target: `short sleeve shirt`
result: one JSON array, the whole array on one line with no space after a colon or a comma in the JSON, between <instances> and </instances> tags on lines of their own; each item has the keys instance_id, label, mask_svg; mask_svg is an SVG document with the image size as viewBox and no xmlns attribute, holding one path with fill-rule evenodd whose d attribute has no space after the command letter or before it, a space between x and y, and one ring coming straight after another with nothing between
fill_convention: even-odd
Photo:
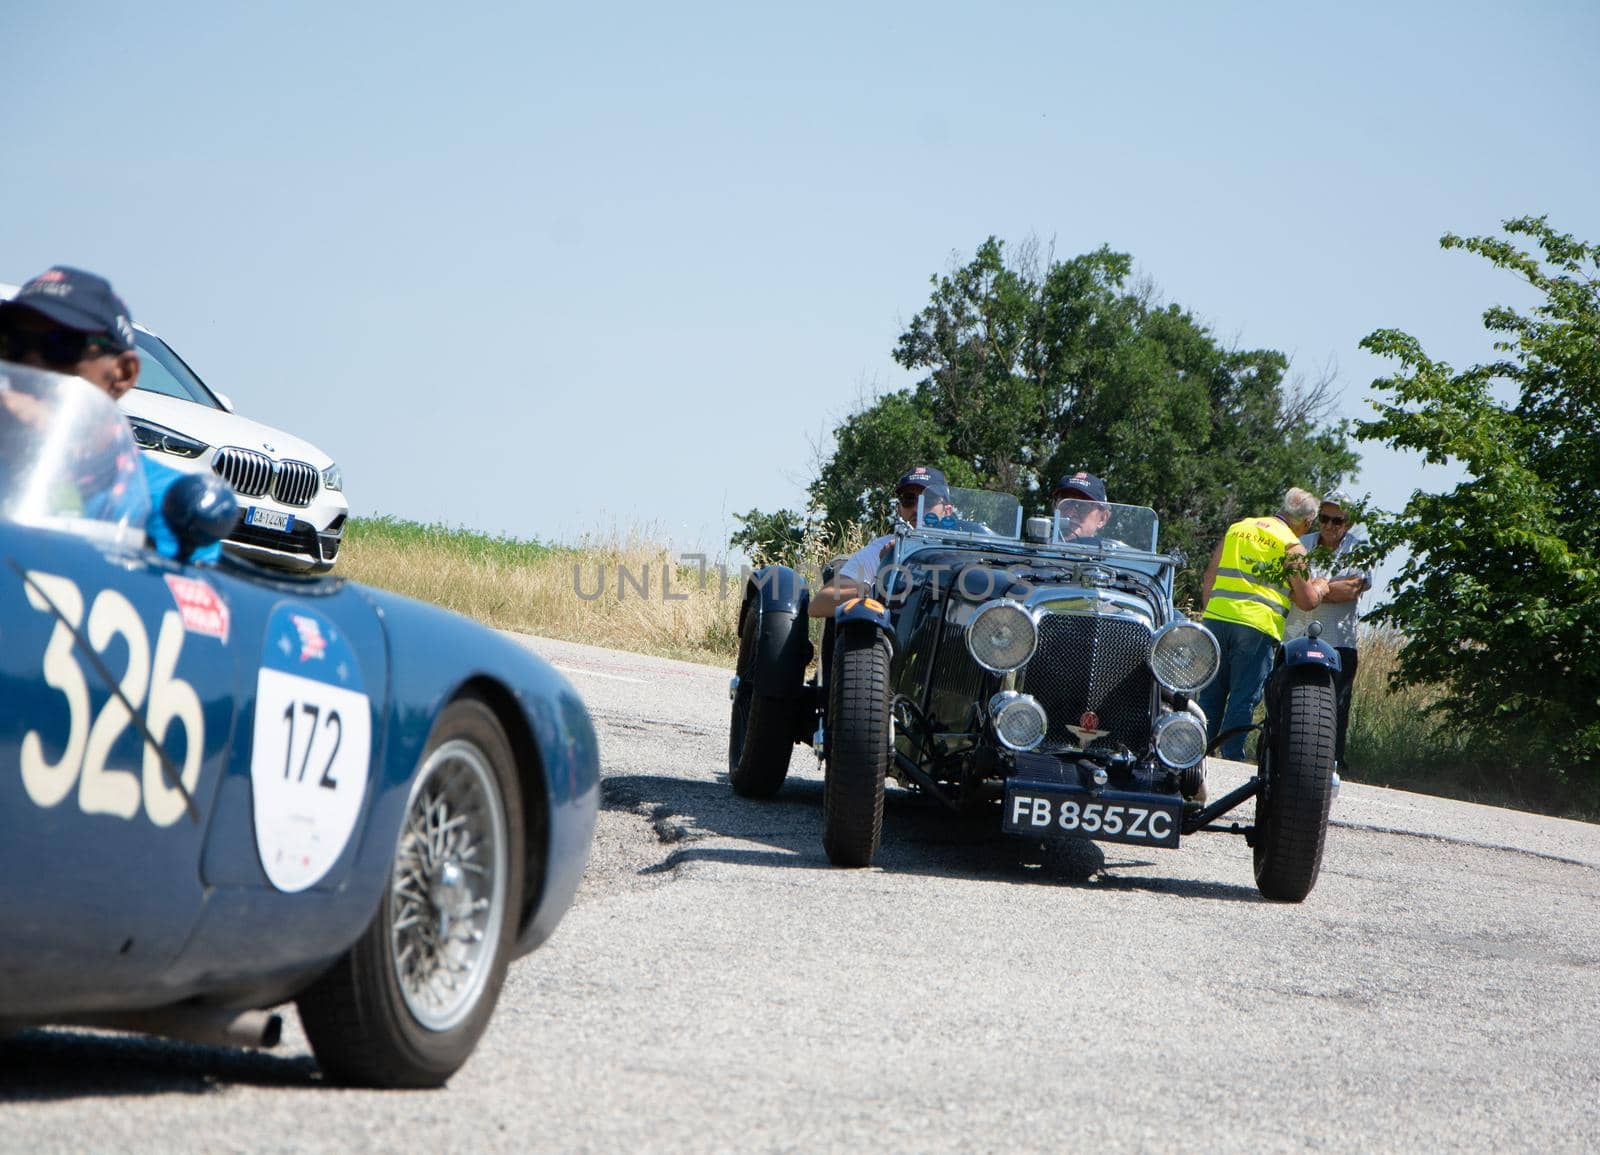
<instances>
[{"instance_id":1,"label":"short sleeve shirt","mask_svg":"<svg viewBox=\"0 0 1600 1155\"><path fill-rule=\"evenodd\" d=\"M894 534L885 534L873 539L847 558L839 567L836 577L851 579L864 588L871 588L881 568L885 551L894 540Z\"/></svg>"},{"instance_id":2,"label":"short sleeve shirt","mask_svg":"<svg viewBox=\"0 0 1600 1155\"><path fill-rule=\"evenodd\" d=\"M1292 606L1286 623L1286 638L1304 636L1311 621L1320 622L1323 636L1338 648L1356 649L1360 596L1349 602L1324 602L1314 611L1305 611ZM1313 576L1335 579L1359 576L1364 579L1364 589L1371 588L1374 571L1356 566L1350 562L1348 555L1356 547L1367 543L1367 535L1360 526L1351 526L1328 562L1312 559L1311 570ZM1317 547L1319 534L1314 531L1301 537L1300 541L1310 555Z\"/></svg>"}]
</instances>

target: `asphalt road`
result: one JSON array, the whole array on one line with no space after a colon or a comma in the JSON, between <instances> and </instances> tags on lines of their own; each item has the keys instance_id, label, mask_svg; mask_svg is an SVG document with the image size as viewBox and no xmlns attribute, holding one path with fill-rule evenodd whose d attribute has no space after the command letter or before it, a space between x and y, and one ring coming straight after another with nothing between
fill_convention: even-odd
<instances>
[{"instance_id":1,"label":"asphalt road","mask_svg":"<svg viewBox=\"0 0 1600 1155\"><path fill-rule=\"evenodd\" d=\"M725 785L726 671L533 639L589 699L603 743L606 801L584 889L553 941L512 970L493 1024L473 1059L441 1093L370 1093L324 1087L294 1023L277 1051L260 1054L85 1032L29 1031L0 1044L0 1151L721 1150L1057 1151L1070 1148L1239 1150L1600 1149L1600 827L1349 785L1337 802L1321 882L1303 906L1268 905L1253 890L1248 847L1232 835L1197 835L1176 852L1087 845L1049 856L891 793L879 866L862 872L830 869L820 851L821 781L810 753L796 750L789 783L772 804L736 800ZM1212 795L1242 777L1243 767L1213 767Z\"/></svg>"}]
</instances>

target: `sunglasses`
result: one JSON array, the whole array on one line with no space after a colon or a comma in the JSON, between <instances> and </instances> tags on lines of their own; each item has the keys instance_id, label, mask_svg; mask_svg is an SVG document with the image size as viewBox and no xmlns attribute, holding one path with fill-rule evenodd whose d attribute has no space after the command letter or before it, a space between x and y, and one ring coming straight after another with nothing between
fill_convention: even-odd
<instances>
[{"instance_id":1,"label":"sunglasses","mask_svg":"<svg viewBox=\"0 0 1600 1155\"><path fill-rule=\"evenodd\" d=\"M71 367L88 358L119 353L119 349L103 336L65 328L56 328L39 331L28 331L0 325L0 359L19 361L34 352L49 367Z\"/></svg>"},{"instance_id":2,"label":"sunglasses","mask_svg":"<svg viewBox=\"0 0 1600 1155\"><path fill-rule=\"evenodd\" d=\"M1322 525L1337 526L1341 526L1346 524L1347 518L1318 514L1318 520Z\"/></svg>"}]
</instances>

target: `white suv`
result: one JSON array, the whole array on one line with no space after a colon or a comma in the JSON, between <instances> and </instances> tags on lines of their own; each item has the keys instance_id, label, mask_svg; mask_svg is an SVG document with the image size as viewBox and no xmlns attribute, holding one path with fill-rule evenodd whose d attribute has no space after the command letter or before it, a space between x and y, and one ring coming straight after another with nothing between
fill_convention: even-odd
<instances>
[{"instance_id":1,"label":"white suv","mask_svg":"<svg viewBox=\"0 0 1600 1155\"><path fill-rule=\"evenodd\" d=\"M265 564L302 571L325 572L334 566L349 509L339 469L329 456L305 440L236 414L227 396L210 390L164 340L137 323L135 339L142 366L137 387L120 399L141 449L176 469L192 472L212 470L230 483L239 499L241 519L223 545L231 552ZM0 300L10 299L17 287L0 283Z\"/></svg>"}]
</instances>

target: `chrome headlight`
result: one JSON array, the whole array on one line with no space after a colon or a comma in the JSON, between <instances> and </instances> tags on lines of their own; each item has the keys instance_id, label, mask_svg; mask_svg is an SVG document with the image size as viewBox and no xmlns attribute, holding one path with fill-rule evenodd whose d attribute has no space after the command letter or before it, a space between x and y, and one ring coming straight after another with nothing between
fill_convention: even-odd
<instances>
[{"instance_id":1,"label":"chrome headlight","mask_svg":"<svg viewBox=\"0 0 1600 1155\"><path fill-rule=\"evenodd\" d=\"M1032 750L1044 740L1047 730L1047 719L1044 709L1032 696L1011 691L1001 691L989 701L989 714L999 741L1008 748L1021 751Z\"/></svg>"},{"instance_id":2,"label":"chrome headlight","mask_svg":"<svg viewBox=\"0 0 1600 1155\"><path fill-rule=\"evenodd\" d=\"M982 605L974 612L966 632L966 643L973 658L982 667L996 673L1009 673L1026 664L1036 649L1038 636L1033 617L1020 605L1010 600L995 600Z\"/></svg>"},{"instance_id":3,"label":"chrome headlight","mask_svg":"<svg viewBox=\"0 0 1600 1155\"><path fill-rule=\"evenodd\" d=\"M322 481L325 488L332 491L342 491L342 472L336 463L328 467L321 472Z\"/></svg>"},{"instance_id":4,"label":"chrome headlight","mask_svg":"<svg viewBox=\"0 0 1600 1155\"><path fill-rule=\"evenodd\" d=\"M1203 759L1206 749L1206 724L1193 714L1186 711L1169 714L1159 720L1154 729L1154 739L1157 756L1167 766L1181 770L1195 765Z\"/></svg>"},{"instance_id":5,"label":"chrome headlight","mask_svg":"<svg viewBox=\"0 0 1600 1155\"><path fill-rule=\"evenodd\" d=\"M1216 674L1220 664L1220 647L1214 635L1201 624L1180 618L1157 631L1152 647L1150 665L1156 680L1168 690L1177 693L1192 694L1208 684Z\"/></svg>"},{"instance_id":6,"label":"chrome headlight","mask_svg":"<svg viewBox=\"0 0 1600 1155\"><path fill-rule=\"evenodd\" d=\"M134 438L141 449L152 450L192 459L200 456L208 447L205 443L178 433L156 423L140 418L129 418Z\"/></svg>"}]
</instances>

